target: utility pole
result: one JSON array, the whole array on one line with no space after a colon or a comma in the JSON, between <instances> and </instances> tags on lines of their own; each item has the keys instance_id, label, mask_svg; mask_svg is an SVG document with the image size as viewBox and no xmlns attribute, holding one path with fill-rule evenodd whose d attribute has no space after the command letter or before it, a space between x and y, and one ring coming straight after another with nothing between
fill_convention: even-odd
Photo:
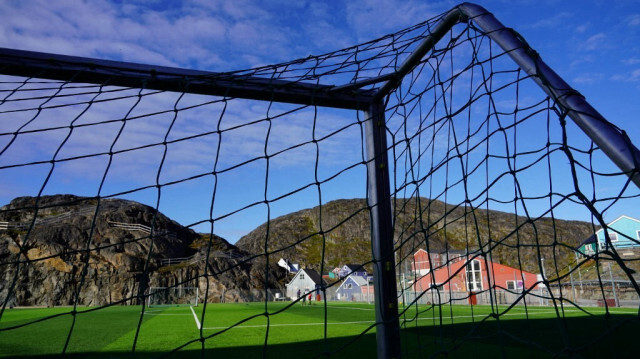
<instances>
[{"instance_id":1,"label":"utility pole","mask_svg":"<svg viewBox=\"0 0 640 359\"><path fill-rule=\"evenodd\" d=\"M582 280L580 267L578 267L578 271L580 284L580 292L581 294L584 293Z\"/></svg>"},{"instance_id":2,"label":"utility pole","mask_svg":"<svg viewBox=\"0 0 640 359\"><path fill-rule=\"evenodd\" d=\"M570 277L570 283L572 290L574 303L575 301L577 304L577 298L575 289L573 281L571 268L569 266L570 273L569 271Z\"/></svg>"},{"instance_id":3,"label":"utility pole","mask_svg":"<svg viewBox=\"0 0 640 359\"><path fill-rule=\"evenodd\" d=\"M613 279L612 267L610 262L607 264L609 265L609 269L610 277L612 288L613 293L616 307L619 307L619 302L617 296L615 285L615 283Z\"/></svg>"},{"instance_id":4,"label":"utility pole","mask_svg":"<svg viewBox=\"0 0 640 359\"><path fill-rule=\"evenodd\" d=\"M550 288L547 286L546 281L546 277L544 263L544 257L542 257L540 258L541 262L542 276L543 282L547 290L548 294L550 294ZM542 289L540 294L541 294L540 298L541 304L542 306L544 303L544 299L542 295Z\"/></svg>"},{"instance_id":5,"label":"utility pole","mask_svg":"<svg viewBox=\"0 0 640 359\"><path fill-rule=\"evenodd\" d=\"M403 307L406 307L407 303L407 295L405 287L406 287L405 274L403 271L402 276L402 284L403 302Z\"/></svg>"}]
</instances>

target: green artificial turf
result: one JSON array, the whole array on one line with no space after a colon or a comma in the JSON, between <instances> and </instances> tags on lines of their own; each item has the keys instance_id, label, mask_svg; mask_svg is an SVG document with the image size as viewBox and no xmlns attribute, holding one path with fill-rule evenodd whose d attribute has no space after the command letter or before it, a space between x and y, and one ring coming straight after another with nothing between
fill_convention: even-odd
<instances>
[{"instance_id":1,"label":"green artificial turf","mask_svg":"<svg viewBox=\"0 0 640 359\"><path fill-rule=\"evenodd\" d=\"M49 357L62 354L66 357L170 357L175 358L211 356L254 358L263 356L277 358L320 357L325 356L351 358L376 356L375 326L375 312L373 304L332 302L303 306L299 303L270 302L266 303L233 303L201 305L193 308L187 306L147 308L141 317L141 306L122 306L102 308L82 308L74 315L71 308L34 308L5 310L0 321L0 357ZM633 309L611 308L612 315L606 316L603 308L586 308L589 314L572 307L557 311L552 307L515 307L503 313L506 308L492 308L488 306L447 306L443 307L413 306L406 309L401 318L401 347L405 357L486 357L495 356L541 358L552 356L614 357L638 354L633 343L639 328L638 314Z\"/></svg>"}]
</instances>

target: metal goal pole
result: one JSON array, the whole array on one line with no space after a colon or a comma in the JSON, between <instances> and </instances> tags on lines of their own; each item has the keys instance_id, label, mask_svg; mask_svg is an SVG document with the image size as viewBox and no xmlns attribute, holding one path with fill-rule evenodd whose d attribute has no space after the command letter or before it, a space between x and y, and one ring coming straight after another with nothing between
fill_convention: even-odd
<instances>
[{"instance_id":1,"label":"metal goal pole","mask_svg":"<svg viewBox=\"0 0 640 359\"><path fill-rule=\"evenodd\" d=\"M384 104L380 101L372 103L366 113L365 131L366 135L367 171L367 181L368 204L371 212L371 241L374 269L374 290L376 321L376 333L378 358L400 358L400 335L397 300L396 276L394 254L392 214L390 187Z\"/></svg>"},{"instance_id":2,"label":"metal goal pole","mask_svg":"<svg viewBox=\"0 0 640 359\"><path fill-rule=\"evenodd\" d=\"M506 52L519 67L523 70L550 96L560 105L567 114L598 147L640 188L640 151L632 143L624 131L620 130L610 123L596 110L587 102L583 96L568 84L542 60L538 54L512 29L506 27L484 8L475 4L463 3L458 8L468 20L471 20Z\"/></svg>"}]
</instances>

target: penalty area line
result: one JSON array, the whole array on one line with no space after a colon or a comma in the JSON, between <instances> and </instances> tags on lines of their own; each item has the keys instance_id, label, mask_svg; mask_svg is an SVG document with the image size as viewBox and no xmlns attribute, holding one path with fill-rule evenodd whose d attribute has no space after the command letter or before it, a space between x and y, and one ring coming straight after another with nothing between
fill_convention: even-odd
<instances>
[{"instance_id":1,"label":"penalty area line","mask_svg":"<svg viewBox=\"0 0 640 359\"><path fill-rule=\"evenodd\" d=\"M300 326L312 326L325 325L324 322L314 322L312 323L292 323L272 324L268 325L270 327ZM361 324L371 324L376 322L374 321L353 321L351 322L331 322L325 323L328 325L338 325ZM261 325L240 325L233 327L233 329L238 328L260 328L267 327L267 323ZM206 330L215 330L226 329L230 327L207 327L201 329Z\"/></svg>"},{"instance_id":2,"label":"penalty area line","mask_svg":"<svg viewBox=\"0 0 640 359\"><path fill-rule=\"evenodd\" d=\"M191 311L193 314L194 319L198 330L202 329L201 328L201 324L192 306L190 306Z\"/></svg>"},{"instance_id":3,"label":"penalty area line","mask_svg":"<svg viewBox=\"0 0 640 359\"><path fill-rule=\"evenodd\" d=\"M335 305L327 305L327 308L336 308L354 310L360 310L369 311L373 311L376 309L372 308L368 308L354 307Z\"/></svg>"}]
</instances>

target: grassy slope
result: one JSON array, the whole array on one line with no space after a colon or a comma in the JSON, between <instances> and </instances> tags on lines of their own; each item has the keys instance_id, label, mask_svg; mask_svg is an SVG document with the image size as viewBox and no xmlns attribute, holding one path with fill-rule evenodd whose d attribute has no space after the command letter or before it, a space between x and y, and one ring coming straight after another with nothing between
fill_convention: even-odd
<instances>
[{"instance_id":1,"label":"grassy slope","mask_svg":"<svg viewBox=\"0 0 640 359\"><path fill-rule=\"evenodd\" d=\"M605 320L603 315L589 316L577 310L566 311L563 319L557 319L554 308L544 307L529 308L529 320L525 320L524 308L515 307L498 321L487 314L492 310L485 306L473 306L473 315L469 306L444 307L442 312L425 306L408 308L405 318L411 320L417 316L420 320L407 322L402 331L402 347L407 357L422 357L427 353L446 351L453 357L503 355L525 357L547 357L549 352L558 353L571 346L582 349L581 356L596 357L601 355L627 356L638 350L630 343L640 327L637 316L615 315ZM372 304L330 303L327 309L327 323L341 323L326 326L328 340L324 340L324 305L303 306L298 303L282 312L276 313L290 303L268 303L270 327L267 333L264 302L247 304L207 304L203 333L206 353L224 357L250 357L262 356L266 337L268 357L315 357L324 352L333 353L332 357L371 357L375 355L375 329L357 337L373 323L374 313ZM131 352L140 315L140 307L114 307L78 314L67 353L78 353L78 357L122 357ZM155 310L144 317L136 344L136 357L158 357L184 344L195 341L169 357L200 357L202 345L197 339L200 335L189 307L168 307ZM0 332L0 357L29 356L35 357L61 353L72 321L72 316L67 314L58 317L12 330ZM15 309L4 312L0 328L5 328L47 316L68 312L70 308L48 309ZM207 328L227 327L252 316L257 316L228 331ZM205 306L199 306L195 311L200 318ZM603 308L592 308L591 313L602 314ZM599 334L611 331L608 336L598 339ZM525 343L529 340L537 344Z\"/></svg>"}]
</instances>

